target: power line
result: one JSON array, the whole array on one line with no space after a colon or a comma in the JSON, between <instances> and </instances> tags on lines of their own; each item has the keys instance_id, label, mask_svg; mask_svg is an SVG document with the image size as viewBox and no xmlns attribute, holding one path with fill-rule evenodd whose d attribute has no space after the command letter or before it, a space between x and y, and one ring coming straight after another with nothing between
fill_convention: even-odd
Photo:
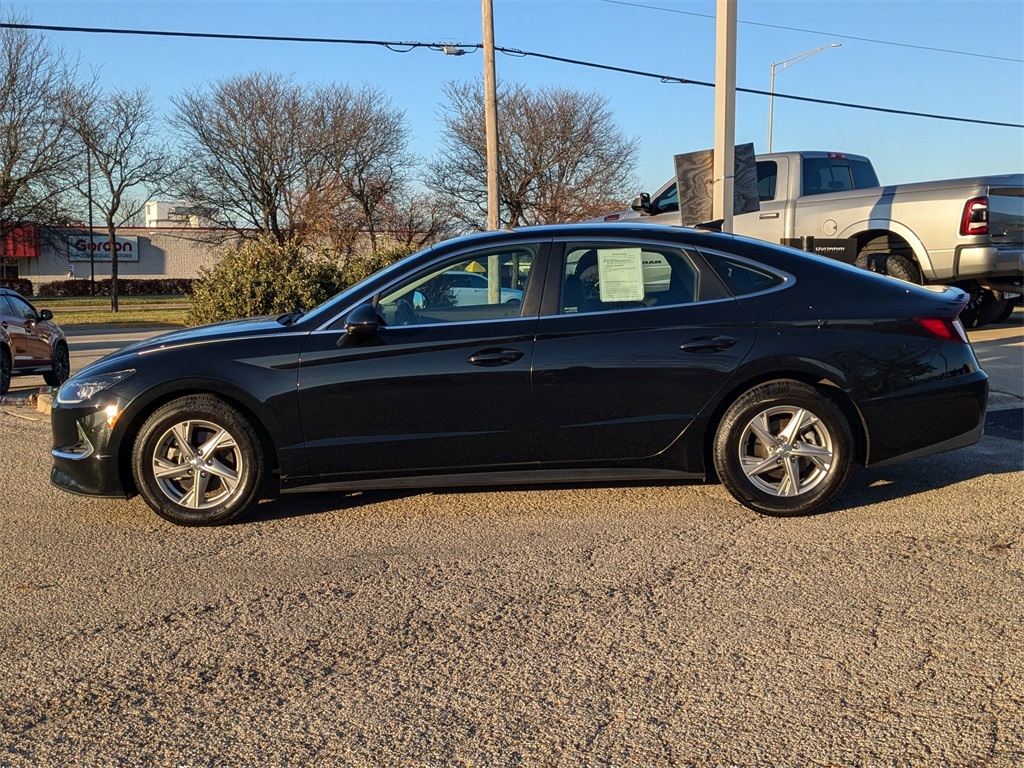
<instances>
[{"instance_id":1,"label":"power line","mask_svg":"<svg viewBox=\"0 0 1024 768\"><path fill-rule=\"evenodd\" d=\"M1024 63L1024 59L987 54L884 40L838 33L806 29L768 23L739 20L739 24L832 37L883 45L995 60L1019 63ZM711 19L715 19L714 15L657 6L623 0L600 0L606 3Z\"/></svg>"},{"instance_id":2,"label":"power line","mask_svg":"<svg viewBox=\"0 0 1024 768\"><path fill-rule=\"evenodd\" d=\"M774 97L811 103L884 113L975 124L1004 127L1024 128L1024 124L976 119L889 108L786 94L774 92ZM521 56L528 56L577 65L659 79L662 82L711 87L715 87L713 82L692 80L669 75L663 75L635 70L629 70L611 66L539 53L497 48L496 50ZM769 91L737 87L736 92L767 96L772 95Z\"/></svg>"},{"instance_id":3,"label":"power line","mask_svg":"<svg viewBox=\"0 0 1024 768\"><path fill-rule=\"evenodd\" d=\"M0 23L0 28L97 34L140 35L179 38L245 40L272 42L285 42L370 45L384 47L394 52L405 53L418 48L451 52L453 48L464 50L479 50L483 47L480 43L466 44L408 42L357 39L301 37L188 32L81 27L11 23ZM867 111L973 124L1003 127L1024 128L1024 124L959 117L807 97L775 92L775 98ZM496 50L511 56L535 58L619 73L657 79L662 82L714 88L714 82L692 80L674 75L660 74L513 48L495 47ZM768 91L737 87L737 92L768 96Z\"/></svg>"}]
</instances>

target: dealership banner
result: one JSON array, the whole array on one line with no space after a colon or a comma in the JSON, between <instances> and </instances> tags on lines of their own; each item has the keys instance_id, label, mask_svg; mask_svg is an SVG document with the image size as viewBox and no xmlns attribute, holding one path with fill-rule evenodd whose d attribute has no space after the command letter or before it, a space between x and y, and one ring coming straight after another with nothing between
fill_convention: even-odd
<instances>
[{"instance_id":1,"label":"dealership banner","mask_svg":"<svg viewBox=\"0 0 1024 768\"><path fill-rule=\"evenodd\" d=\"M109 238L104 235L94 234L90 244L90 236L86 235L68 235L69 261L76 262L111 262L111 254ZM115 246L118 262L139 262L138 237L115 237Z\"/></svg>"}]
</instances>

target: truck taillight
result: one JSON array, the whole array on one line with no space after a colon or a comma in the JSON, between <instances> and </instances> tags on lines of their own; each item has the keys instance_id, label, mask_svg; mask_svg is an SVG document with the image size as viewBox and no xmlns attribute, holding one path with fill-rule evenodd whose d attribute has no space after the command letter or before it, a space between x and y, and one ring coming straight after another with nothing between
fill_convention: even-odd
<instances>
[{"instance_id":1,"label":"truck taillight","mask_svg":"<svg viewBox=\"0 0 1024 768\"><path fill-rule=\"evenodd\" d=\"M967 201L963 211L960 229L960 235L979 235L988 234L988 197L977 197Z\"/></svg>"}]
</instances>

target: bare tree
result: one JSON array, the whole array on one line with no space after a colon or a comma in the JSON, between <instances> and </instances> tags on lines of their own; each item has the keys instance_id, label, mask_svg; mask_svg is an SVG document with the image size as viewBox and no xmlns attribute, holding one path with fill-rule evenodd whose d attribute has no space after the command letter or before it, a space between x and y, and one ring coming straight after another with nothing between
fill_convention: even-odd
<instances>
[{"instance_id":1,"label":"bare tree","mask_svg":"<svg viewBox=\"0 0 1024 768\"><path fill-rule=\"evenodd\" d=\"M404 122L404 114L393 108L387 98L378 88L365 87L356 93L343 84L327 84L310 93L308 159L301 224L305 233L333 246L341 254L350 254L367 240L371 252L376 250L382 211L404 192L415 158L407 153L408 130Z\"/></svg>"},{"instance_id":2,"label":"bare tree","mask_svg":"<svg viewBox=\"0 0 1024 768\"><path fill-rule=\"evenodd\" d=\"M67 59L62 52L51 49L42 35L27 29L0 27L0 241L10 228L23 220L43 224L65 224L70 216L69 207L74 203L68 194L72 188L73 172L80 149L75 141L71 123L63 107L70 99L69 93L78 87L77 65ZM5 23L22 24L27 22L14 15L4 17Z\"/></svg>"},{"instance_id":3,"label":"bare tree","mask_svg":"<svg viewBox=\"0 0 1024 768\"><path fill-rule=\"evenodd\" d=\"M411 197L401 203L387 206L382 217L383 225L392 243L400 247L418 249L456 235L458 230L456 220L447 201L434 194L420 194Z\"/></svg>"},{"instance_id":4,"label":"bare tree","mask_svg":"<svg viewBox=\"0 0 1024 768\"><path fill-rule=\"evenodd\" d=\"M180 192L193 203L232 221L240 234L269 234L282 243L291 239L331 243L340 253L351 253L365 237L374 250L384 209L404 194L415 159L405 151L409 136L402 112L396 110L378 89L365 87L356 92L341 83L306 88L295 84L286 76L259 72L214 83L207 91L196 90L177 98L175 124L183 139L187 184Z\"/></svg>"},{"instance_id":5,"label":"bare tree","mask_svg":"<svg viewBox=\"0 0 1024 768\"><path fill-rule=\"evenodd\" d=\"M207 211L210 218L222 219L240 233L269 234L282 244L291 236L297 196L305 186L302 174L306 166L307 109L304 91L286 76L258 72L220 81L205 90L196 89L173 100L177 111L172 121L183 139L183 183L178 191L193 204Z\"/></svg>"},{"instance_id":6,"label":"bare tree","mask_svg":"<svg viewBox=\"0 0 1024 768\"><path fill-rule=\"evenodd\" d=\"M169 148L156 132L156 114L146 90L139 88L132 91L116 90L108 94L93 93L92 97L71 106L68 111L74 116L74 128L86 151L90 168L87 195L92 193L92 205L98 209L105 223L111 258L111 309L118 312L118 257L116 247L116 227L136 218L144 208L147 197L158 192L174 171Z\"/></svg>"},{"instance_id":7,"label":"bare tree","mask_svg":"<svg viewBox=\"0 0 1024 768\"><path fill-rule=\"evenodd\" d=\"M579 221L610 209L621 208L634 186L632 175L637 160L638 140L626 138L614 120L605 97L562 88L543 88L534 92L519 84L501 87L498 94L500 171L499 180L500 221L505 226ZM426 185L449 200L457 217L472 228L483 229L486 219L486 160L482 89L475 83L449 83L444 90L449 101L445 109L442 150L430 164Z\"/></svg>"}]
</instances>

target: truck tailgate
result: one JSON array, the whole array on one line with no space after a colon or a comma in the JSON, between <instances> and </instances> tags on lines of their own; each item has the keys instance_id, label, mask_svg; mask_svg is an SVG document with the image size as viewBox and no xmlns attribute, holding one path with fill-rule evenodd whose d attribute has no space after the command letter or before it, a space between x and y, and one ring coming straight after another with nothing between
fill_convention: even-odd
<instances>
[{"instance_id":1,"label":"truck tailgate","mask_svg":"<svg viewBox=\"0 0 1024 768\"><path fill-rule=\"evenodd\" d=\"M989 189L989 234L994 245L1024 245L1024 186L994 186Z\"/></svg>"}]
</instances>

